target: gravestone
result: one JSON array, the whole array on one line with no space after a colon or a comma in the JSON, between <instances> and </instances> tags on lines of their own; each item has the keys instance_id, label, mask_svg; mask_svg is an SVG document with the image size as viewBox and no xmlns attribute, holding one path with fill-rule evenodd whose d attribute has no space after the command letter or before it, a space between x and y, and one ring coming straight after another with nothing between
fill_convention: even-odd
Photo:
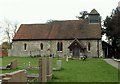
<instances>
[{"instance_id":1,"label":"gravestone","mask_svg":"<svg viewBox=\"0 0 120 84\"><path fill-rule=\"evenodd\" d=\"M15 84L13 83L17 84L15 83L26 84L27 82L27 75L25 71L23 70L19 70L11 73L6 73L4 77L3 79L2 77L2 84Z\"/></svg>"},{"instance_id":2,"label":"gravestone","mask_svg":"<svg viewBox=\"0 0 120 84\"><path fill-rule=\"evenodd\" d=\"M41 57L39 60L39 82L46 82L47 81L46 72L47 72L46 69L47 68L46 63L46 58L45 57Z\"/></svg>"},{"instance_id":3,"label":"gravestone","mask_svg":"<svg viewBox=\"0 0 120 84\"><path fill-rule=\"evenodd\" d=\"M68 56L66 56L65 60L66 58L66 62L68 62Z\"/></svg>"},{"instance_id":4,"label":"gravestone","mask_svg":"<svg viewBox=\"0 0 120 84\"><path fill-rule=\"evenodd\" d=\"M62 61L61 60L57 60L56 66L56 70L61 70L62 66Z\"/></svg>"},{"instance_id":5,"label":"gravestone","mask_svg":"<svg viewBox=\"0 0 120 84\"><path fill-rule=\"evenodd\" d=\"M51 80L52 78L52 58L51 57L47 57L47 61L46 59L47 63L46 62L47 66L46 64L47 67L47 80Z\"/></svg>"},{"instance_id":6,"label":"gravestone","mask_svg":"<svg viewBox=\"0 0 120 84\"><path fill-rule=\"evenodd\" d=\"M11 65L11 69L16 69L17 67L17 60L15 58L13 61L12 59Z\"/></svg>"}]
</instances>

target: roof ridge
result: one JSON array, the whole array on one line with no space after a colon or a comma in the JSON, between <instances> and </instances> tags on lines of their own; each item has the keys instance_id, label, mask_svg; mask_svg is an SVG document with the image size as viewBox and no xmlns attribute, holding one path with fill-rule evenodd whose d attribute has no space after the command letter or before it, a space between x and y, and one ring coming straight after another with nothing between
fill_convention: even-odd
<instances>
[{"instance_id":1,"label":"roof ridge","mask_svg":"<svg viewBox=\"0 0 120 84\"><path fill-rule=\"evenodd\" d=\"M28 24L30 23L26 24L27 23L23 24L20 25L47 25L47 23L32 23ZM84 21L82 20L53 20L53 22L60 22L73 21Z\"/></svg>"},{"instance_id":2,"label":"roof ridge","mask_svg":"<svg viewBox=\"0 0 120 84\"><path fill-rule=\"evenodd\" d=\"M41 23L43 24L39 23L34 23L30 24L20 24L23 25L48 25L45 23Z\"/></svg>"}]
</instances>

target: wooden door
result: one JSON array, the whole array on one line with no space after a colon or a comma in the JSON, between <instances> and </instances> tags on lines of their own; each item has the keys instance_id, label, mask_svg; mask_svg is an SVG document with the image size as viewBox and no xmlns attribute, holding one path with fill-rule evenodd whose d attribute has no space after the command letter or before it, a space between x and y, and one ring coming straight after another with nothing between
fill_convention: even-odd
<instances>
[{"instance_id":1,"label":"wooden door","mask_svg":"<svg viewBox=\"0 0 120 84\"><path fill-rule=\"evenodd\" d=\"M73 56L75 57L79 57L80 55L80 48L76 46L73 48Z\"/></svg>"}]
</instances>

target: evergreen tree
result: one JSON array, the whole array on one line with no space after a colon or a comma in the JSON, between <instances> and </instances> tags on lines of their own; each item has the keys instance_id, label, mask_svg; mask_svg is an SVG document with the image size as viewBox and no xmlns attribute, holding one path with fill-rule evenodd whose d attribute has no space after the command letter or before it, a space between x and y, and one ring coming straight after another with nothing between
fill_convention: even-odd
<instances>
[{"instance_id":1,"label":"evergreen tree","mask_svg":"<svg viewBox=\"0 0 120 84\"><path fill-rule=\"evenodd\" d=\"M120 48L120 12L117 7L112 13L110 17L108 15L106 18L104 22L104 26L106 27L105 32L108 37L108 39L111 39L112 41L113 51L114 57L119 58L120 58L120 52L119 54Z\"/></svg>"}]
</instances>

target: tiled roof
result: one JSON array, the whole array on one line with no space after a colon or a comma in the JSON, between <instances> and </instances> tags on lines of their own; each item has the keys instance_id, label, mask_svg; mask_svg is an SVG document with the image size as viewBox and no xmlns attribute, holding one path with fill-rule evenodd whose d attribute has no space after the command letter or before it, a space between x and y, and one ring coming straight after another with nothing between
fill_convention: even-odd
<instances>
[{"instance_id":1,"label":"tiled roof","mask_svg":"<svg viewBox=\"0 0 120 84\"><path fill-rule=\"evenodd\" d=\"M96 9L94 9L89 13L92 14L99 14Z\"/></svg>"},{"instance_id":2,"label":"tiled roof","mask_svg":"<svg viewBox=\"0 0 120 84\"><path fill-rule=\"evenodd\" d=\"M101 39L101 28L100 24L88 24L88 22L84 20L68 20L64 21L57 21L47 24L22 24L19 29L18 31L13 39L14 41L17 40L38 40L47 39L45 40L49 39L47 40L52 39L75 39L73 38L82 39Z\"/></svg>"}]
</instances>

